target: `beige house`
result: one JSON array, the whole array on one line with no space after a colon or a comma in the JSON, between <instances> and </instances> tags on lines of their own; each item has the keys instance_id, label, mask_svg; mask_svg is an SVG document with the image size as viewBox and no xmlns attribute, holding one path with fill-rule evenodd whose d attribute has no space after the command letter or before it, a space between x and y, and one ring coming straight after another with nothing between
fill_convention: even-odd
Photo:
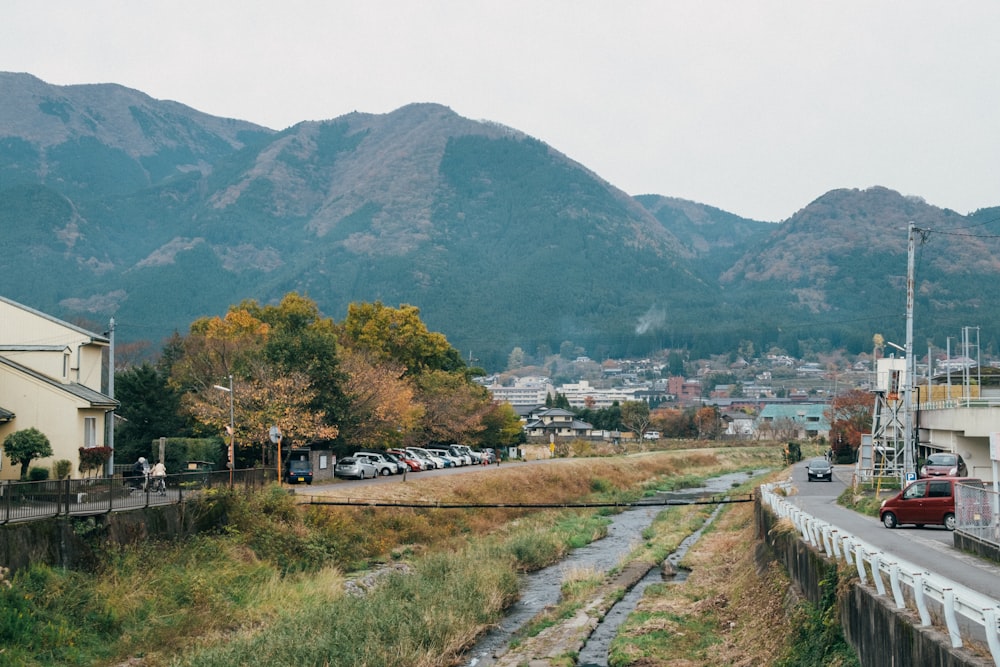
<instances>
[{"instance_id":1,"label":"beige house","mask_svg":"<svg viewBox=\"0 0 1000 667\"><path fill-rule=\"evenodd\" d=\"M110 344L109 339L0 296L0 480L18 479L21 471L2 451L2 443L9 433L34 427L47 436L53 449L53 457L31 461L31 467L51 467L54 461L64 459L72 461L72 477L79 477L79 447L106 446L106 425L118 403L102 392L103 352Z\"/></svg>"}]
</instances>

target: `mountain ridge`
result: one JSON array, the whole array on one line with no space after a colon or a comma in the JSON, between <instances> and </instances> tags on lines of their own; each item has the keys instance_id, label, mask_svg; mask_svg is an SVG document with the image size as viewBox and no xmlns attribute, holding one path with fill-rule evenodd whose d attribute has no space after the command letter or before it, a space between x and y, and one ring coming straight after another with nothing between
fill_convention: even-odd
<instances>
[{"instance_id":1,"label":"mountain ridge","mask_svg":"<svg viewBox=\"0 0 1000 667\"><path fill-rule=\"evenodd\" d=\"M708 205L661 195L630 196L552 146L498 123L463 118L442 104L415 103L382 115L355 112L330 120L301 122L279 132L243 121L217 119L175 102L162 102L113 83L53 87L30 75L0 74L0 221L18 252L0 258L9 297L63 317L117 317L123 338L155 340L247 297L271 303L290 290L310 295L334 319L342 316L351 300L417 305L427 323L491 368L502 365L513 346L538 354L570 343L594 357L644 355L668 346L722 352L746 337L762 348L839 343L866 350L873 331L850 324L868 318L877 329L893 332L903 325L886 314L902 308L906 265L906 221L952 233L975 221L988 224L991 209L965 217L879 186L862 190L830 190L780 223L749 220ZM987 281L1000 277L995 240L935 235L943 253L927 255L919 282L919 306L952 321L996 312L991 303L962 291L971 270ZM941 327L928 327L926 337L942 336Z\"/></svg>"}]
</instances>

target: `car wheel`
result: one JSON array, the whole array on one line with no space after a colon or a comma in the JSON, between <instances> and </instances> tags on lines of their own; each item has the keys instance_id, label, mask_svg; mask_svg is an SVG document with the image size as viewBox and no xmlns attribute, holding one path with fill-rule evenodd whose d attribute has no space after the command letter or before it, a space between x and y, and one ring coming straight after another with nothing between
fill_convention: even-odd
<instances>
[{"instance_id":1,"label":"car wheel","mask_svg":"<svg viewBox=\"0 0 1000 667\"><path fill-rule=\"evenodd\" d=\"M956 526L956 521L954 513L947 513L944 517L944 525L946 529L950 531L954 531Z\"/></svg>"},{"instance_id":2,"label":"car wheel","mask_svg":"<svg viewBox=\"0 0 1000 667\"><path fill-rule=\"evenodd\" d=\"M388 468L383 468L381 471L381 475L384 476L389 476L390 474L390 472Z\"/></svg>"},{"instance_id":3,"label":"car wheel","mask_svg":"<svg viewBox=\"0 0 1000 667\"><path fill-rule=\"evenodd\" d=\"M891 512L887 512L882 515L882 522L885 527L890 529L897 528L898 524L896 516Z\"/></svg>"}]
</instances>

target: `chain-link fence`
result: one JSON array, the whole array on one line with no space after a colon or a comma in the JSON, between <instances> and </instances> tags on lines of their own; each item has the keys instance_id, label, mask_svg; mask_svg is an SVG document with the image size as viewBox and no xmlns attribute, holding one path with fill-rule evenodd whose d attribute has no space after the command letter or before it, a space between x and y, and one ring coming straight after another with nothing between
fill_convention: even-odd
<instances>
[{"instance_id":1,"label":"chain-link fence","mask_svg":"<svg viewBox=\"0 0 1000 667\"><path fill-rule=\"evenodd\" d=\"M1000 546L1000 527L997 522L998 494L991 488L981 483L964 483L955 485L955 501L956 529L982 540Z\"/></svg>"}]
</instances>

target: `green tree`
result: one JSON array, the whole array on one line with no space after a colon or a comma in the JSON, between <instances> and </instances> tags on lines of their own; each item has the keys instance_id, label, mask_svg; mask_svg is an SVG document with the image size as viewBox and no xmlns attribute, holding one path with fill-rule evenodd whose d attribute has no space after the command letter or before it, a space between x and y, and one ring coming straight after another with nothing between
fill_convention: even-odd
<instances>
[{"instance_id":1,"label":"green tree","mask_svg":"<svg viewBox=\"0 0 1000 667\"><path fill-rule=\"evenodd\" d=\"M679 352L673 351L668 356L668 371L670 376L681 377L685 375L684 362L684 358Z\"/></svg>"},{"instance_id":2,"label":"green tree","mask_svg":"<svg viewBox=\"0 0 1000 667\"><path fill-rule=\"evenodd\" d=\"M116 458L119 462L134 461L140 456L151 457L151 442L160 437L190 437L193 433L191 421L181 412L181 392L169 383L169 376L156 366L147 362L115 374L116 398L122 403L116 414L123 419L116 422L115 435Z\"/></svg>"},{"instance_id":3,"label":"green tree","mask_svg":"<svg viewBox=\"0 0 1000 667\"><path fill-rule=\"evenodd\" d=\"M487 413L483 415L482 423L484 428L477 438L478 443L480 447L490 447L497 449L509 447L524 441L524 431L519 417L514 409L508 402L495 402Z\"/></svg>"},{"instance_id":4,"label":"green tree","mask_svg":"<svg viewBox=\"0 0 1000 667\"><path fill-rule=\"evenodd\" d=\"M54 455L48 438L36 428L32 427L11 433L3 441L4 452L13 464L21 465L20 477L22 481L27 479L30 462L35 459L43 458Z\"/></svg>"},{"instance_id":5,"label":"green tree","mask_svg":"<svg viewBox=\"0 0 1000 667\"><path fill-rule=\"evenodd\" d=\"M346 375L342 368L341 357L340 332L333 320L322 316L316 303L292 291L285 295L277 306L260 306L254 301L246 301L239 306L269 327L263 350L265 357L281 371L305 374L314 397L312 405L314 410L323 412L327 423L334 426L345 420L349 409L349 401L343 391Z\"/></svg>"}]
</instances>

